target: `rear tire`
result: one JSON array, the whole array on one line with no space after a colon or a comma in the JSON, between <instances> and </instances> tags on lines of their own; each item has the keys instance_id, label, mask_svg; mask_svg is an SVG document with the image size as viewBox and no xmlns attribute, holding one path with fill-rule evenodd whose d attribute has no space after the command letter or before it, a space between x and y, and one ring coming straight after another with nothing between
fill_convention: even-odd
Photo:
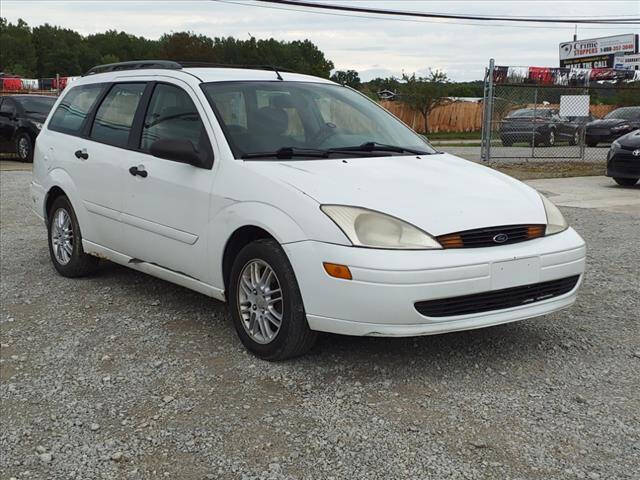
<instances>
[{"instance_id":1,"label":"rear tire","mask_svg":"<svg viewBox=\"0 0 640 480\"><path fill-rule=\"evenodd\" d=\"M547 135L544 141L544 144L549 147L553 147L555 144L555 132L554 130L550 130Z\"/></svg>"},{"instance_id":2,"label":"rear tire","mask_svg":"<svg viewBox=\"0 0 640 480\"><path fill-rule=\"evenodd\" d=\"M622 186L633 186L637 183L639 179L637 178L627 178L613 177L614 181L618 184Z\"/></svg>"},{"instance_id":3,"label":"rear tire","mask_svg":"<svg viewBox=\"0 0 640 480\"><path fill-rule=\"evenodd\" d=\"M230 277L228 302L236 332L246 348L260 358L271 361L283 360L301 355L310 350L316 341L317 333L309 328L302 299L292 266L280 245L274 239L259 239L242 248L234 261ZM280 288L280 299L276 293L276 285ZM252 268L257 268L254 277ZM253 282L254 278L262 282ZM276 321L279 316L281 321Z\"/></svg>"},{"instance_id":4,"label":"rear tire","mask_svg":"<svg viewBox=\"0 0 640 480\"><path fill-rule=\"evenodd\" d=\"M34 143L30 135L26 132L22 132L17 135L15 142L15 148L16 154L20 161L29 163L33 162L33 147Z\"/></svg>"},{"instance_id":5,"label":"rear tire","mask_svg":"<svg viewBox=\"0 0 640 480\"><path fill-rule=\"evenodd\" d=\"M48 214L47 222L48 230L48 241L50 256L54 266L60 275L71 278L85 276L94 272L98 268L99 259L85 253L82 246L82 238L77 218L69 200L66 196L61 196L55 199Z\"/></svg>"},{"instance_id":6,"label":"rear tire","mask_svg":"<svg viewBox=\"0 0 640 480\"><path fill-rule=\"evenodd\" d=\"M577 130L573 135L571 139L569 140L569 144L570 146L574 146L578 144L579 142L579 134Z\"/></svg>"}]
</instances>

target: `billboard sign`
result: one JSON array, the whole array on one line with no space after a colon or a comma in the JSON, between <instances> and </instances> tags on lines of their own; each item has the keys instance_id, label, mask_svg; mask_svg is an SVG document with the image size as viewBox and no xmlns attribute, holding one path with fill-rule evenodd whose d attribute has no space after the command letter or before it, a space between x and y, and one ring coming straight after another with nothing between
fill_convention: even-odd
<instances>
[{"instance_id":1,"label":"billboard sign","mask_svg":"<svg viewBox=\"0 0 640 480\"><path fill-rule=\"evenodd\" d=\"M613 36L560 43L559 47L560 67L597 68L605 68L614 66L614 56L619 55L638 53L638 34L625 34Z\"/></svg>"}]
</instances>

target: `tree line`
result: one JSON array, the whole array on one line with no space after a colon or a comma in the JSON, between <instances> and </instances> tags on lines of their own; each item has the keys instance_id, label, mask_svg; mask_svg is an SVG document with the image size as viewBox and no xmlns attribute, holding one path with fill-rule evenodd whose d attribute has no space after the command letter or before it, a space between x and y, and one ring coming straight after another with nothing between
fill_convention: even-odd
<instances>
[{"instance_id":1,"label":"tree line","mask_svg":"<svg viewBox=\"0 0 640 480\"><path fill-rule=\"evenodd\" d=\"M286 42L273 39L260 40L253 38L242 40L231 37L210 37L189 32L177 32L163 35L157 41L113 30L84 36L73 30L46 24L32 28L21 19L14 23L8 22L6 18L0 18L0 71L28 78L49 78L58 74L62 76L76 76L84 74L95 65L131 60L154 59L241 65L272 65L302 73L328 78L334 65L317 46L308 40Z\"/></svg>"}]
</instances>

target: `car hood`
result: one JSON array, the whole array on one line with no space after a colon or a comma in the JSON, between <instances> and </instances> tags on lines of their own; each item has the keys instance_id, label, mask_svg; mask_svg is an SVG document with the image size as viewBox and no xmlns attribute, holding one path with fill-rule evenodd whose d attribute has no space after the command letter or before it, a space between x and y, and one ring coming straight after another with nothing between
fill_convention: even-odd
<instances>
[{"instance_id":1,"label":"car hood","mask_svg":"<svg viewBox=\"0 0 640 480\"><path fill-rule=\"evenodd\" d=\"M404 220L436 236L448 233L484 227L519 224L546 224L546 216L541 199L534 189L510 177L489 168L446 154L436 154L421 157L409 156L396 156L339 160L277 161L248 161L245 166L260 174L299 190L321 204L336 204L362 207L382 212Z\"/></svg>"},{"instance_id":2,"label":"car hood","mask_svg":"<svg viewBox=\"0 0 640 480\"><path fill-rule=\"evenodd\" d=\"M614 126L621 125L627 123L633 123L629 120L610 118L612 119L601 119L592 121L587 124L587 128L609 128Z\"/></svg>"},{"instance_id":3,"label":"car hood","mask_svg":"<svg viewBox=\"0 0 640 480\"><path fill-rule=\"evenodd\" d=\"M635 149L640 148L640 129L639 129L621 137L616 140L620 145L626 149L631 150Z\"/></svg>"}]
</instances>

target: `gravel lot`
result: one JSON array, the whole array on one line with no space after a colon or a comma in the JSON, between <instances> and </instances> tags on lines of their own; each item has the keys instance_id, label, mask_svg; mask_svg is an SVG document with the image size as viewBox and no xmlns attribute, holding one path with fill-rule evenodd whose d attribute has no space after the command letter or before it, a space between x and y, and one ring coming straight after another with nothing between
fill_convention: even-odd
<instances>
[{"instance_id":1,"label":"gravel lot","mask_svg":"<svg viewBox=\"0 0 640 480\"><path fill-rule=\"evenodd\" d=\"M588 274L576 306L545 318L475 331L411 339L356 338L324 335L311 355L281 364L265 363L247 354L236 337L224 305L199 294L106 262L95 277L70 281L57 275L50 263L43 226L28 209L29 171L4 171L1 176L1 293L0 479L36 479L170 478L175 479L427 479L639 479L640 466L640 218L620 212L567 208L562 211L589 244Z\"/></svg>"}]
</instances>

